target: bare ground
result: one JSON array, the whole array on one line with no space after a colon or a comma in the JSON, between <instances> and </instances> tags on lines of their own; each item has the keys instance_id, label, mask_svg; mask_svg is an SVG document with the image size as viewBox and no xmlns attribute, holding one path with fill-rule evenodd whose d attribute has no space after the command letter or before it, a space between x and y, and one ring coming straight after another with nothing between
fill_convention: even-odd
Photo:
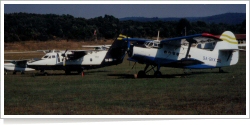
<instances>
[{"instance_id":1,"label":"bare ground","mask_svg":"<svg viewBox=\"0 0 250 125\"><path fill-rule=\"evenodd\" d=\"M85 49L81 46L84 45L108 45L112 44L114 40L110 39L112 40L106 40L88 41L69 41L63 40L57 41L55 40L43 42L44 41L28 41L20 42L4 43L4 51L6 52L23 51L28 51L45 50L49 50L56 49L60 50L71 49Z\"/></svg>"}]
</instances>

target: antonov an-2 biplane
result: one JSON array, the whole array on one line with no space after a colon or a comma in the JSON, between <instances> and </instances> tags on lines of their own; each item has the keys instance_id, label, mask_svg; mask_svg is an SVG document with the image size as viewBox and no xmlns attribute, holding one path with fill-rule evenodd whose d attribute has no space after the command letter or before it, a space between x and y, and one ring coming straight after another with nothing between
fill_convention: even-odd
<instances>
[{"instance_id":1,"label":"antonov an-2 biplane","mask_svg":"<svg viewBox=\"0 0 250 125\"><path fill-rule=\"evenodd\" d=\"M127 48L127 41L121 40L123 36L119 36L112 44L111 46L84 46L87 47L96 47L96 49L94 50L70 50L60 51L56 50L48 51L43 51L46 53L43 57L39 59L25 60L7 60L12 62L8 63L4 63L4 69L7 75L7 71L13 71L13 74L16 74L16 72L21 72L22 74L26 71L40 70L40 71L46 75L48 73L43 71L48 70L64 70L66 74L68 74L72 71L76 71L79 73L83 72L83 70L87 69L91 69L103 67L107 66L116 65L122 63L123 60L126 54Z\"/></svg>"},{"instance_id":2,"label":"antonov an-2 biplane","mask_svg":"<svg viewBox=\"0 0 250 125\"><path fill-rule=\"evenodd\" d=\"M220 72L224 71L220 68L222 67L234 65L238 62L239 56L238 42L235 37L233 33L229 31L225 31L221 36L217 36L207 33L198 34L167 39L161 40L152 40L137 38L131 38L127 37L122 39L134 44L129 45L128 56L129 56L128 60L130 61L137 62L141 64L146 64L144 70L139 71L137 75L138 78L145 77L147 72L148 72L156 67L154 75L157 77L162 75L160 71L160 67L171 67L187 69L204 69L219 68ZM153 67L148 70L149 66Z\"/></svg>"}]
</instances>

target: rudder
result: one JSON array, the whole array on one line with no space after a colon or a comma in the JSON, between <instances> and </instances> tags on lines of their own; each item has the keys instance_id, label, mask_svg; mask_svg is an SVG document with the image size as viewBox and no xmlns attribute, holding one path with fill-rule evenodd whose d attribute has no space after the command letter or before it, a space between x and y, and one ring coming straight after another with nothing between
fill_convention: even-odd
<instances>
[{"instance_id":1,"label":"rudder","mask_svg":"<svg viewBox=\"0 0 250 125\"><path fill-rule=\"evenodd\" d=\"M116 65L122 63L127 51L128 46L128 42L122 39L127 37L121 33L115 40L112 44L108 51L106 55L103 63L105 63L105 65Z\"/></svg>"},{"instance_id":2,"label":"rudder","mask_svg":"<svg viewBox=\"0 0 250 125\"><path fill-rule=\"evenodd\" d=\"M237 40L234 34L230 31L225 31L220 37L220 38L222 41L217 42L215 49L219 50L219 58L225 58L224 64L225 66L228 65L233 65L237 64L239 57L238 41Z\"/></svg>"},{"instance_id":3,"label":"rudder","mask_svg":"<svg viewBox=\"0 0 250 125\"><path fill-rule=\"evenodd\" d=\"M238 50L238 42L234 34L230 31L226 31L224 32L223 32L221 36L220 37L220 38L222 41L217 42L215 49L220 50Z\"/></svg>"}]
</instances>

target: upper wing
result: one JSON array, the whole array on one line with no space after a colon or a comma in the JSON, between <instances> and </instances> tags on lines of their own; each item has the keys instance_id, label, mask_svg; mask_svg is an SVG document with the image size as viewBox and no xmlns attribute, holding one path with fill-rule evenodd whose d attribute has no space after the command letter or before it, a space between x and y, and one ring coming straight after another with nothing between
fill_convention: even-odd
<instances>
[{"instance_id":1,"label":"upper wing","mask_svg":"<svg viewBox=\"0 0 250 125\"><path fill-rule=\"evenodd\" d=\"M144 43L148 41L153 41L151 39L147 39L137 38L131 38L127 37L129 38L123 38L120 40L128 41L132 42L130 41L134 42L132 41L143 44Z\"/></svg>"},{"instance_id":2,"label":"upper wing","mask_svg":"<svg viewBox=\"0 0 250 125\"><path fill-rule=\"evenodd\" d=\"M94 50L101 51L102 50L106 50L110 48L112 46L110 45L84 45L81 47L86 48L94 48Z\"/></svg>"},{"instance_id":3,"label":"upper wing","mask_svg":"<svg viewBox=\"0 0 250 125\"><path fill-rule=\"evenodd\" d=\"M75 60L80 58L86 55L90 52L91 52L93 51L85 50L73 50L72 49L71 54L67 54L67 58L70 60Z\"/></svg>"},{"instance_id":4,"label":"upper wing","mask_svg":"<svg viewBox=\"0 0 250 125\"><path fill-rule=\"evenodd\" d=\"M160 41L161 44L179 45L180 45L186 42L193 43L200 42L204 40L214 39L217 40L222 40L219 37L211 34L205 33L201 33L203 34L198 34L186 36L172 38L166 39Z\"/></svg>"}]
</instances>

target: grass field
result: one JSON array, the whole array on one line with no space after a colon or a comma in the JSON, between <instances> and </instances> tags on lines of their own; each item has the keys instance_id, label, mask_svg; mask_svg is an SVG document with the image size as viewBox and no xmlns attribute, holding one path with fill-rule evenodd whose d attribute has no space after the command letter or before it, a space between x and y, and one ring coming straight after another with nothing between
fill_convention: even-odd
<instances>
[{"instance_id":1,"label":"grass field","mask_svg":"<svg viewBox=\"0 0 250 125\"><path fill-rule=\"evenodd\" d=\"M63 71L47 71L52 75L46 76L38 75L34 76L35 72L27 72L23 76L19 73L16 75L9 74L4 76L4 115L246 115L246 52L240 52L240 59L237 65L223 68L226 73L218 73L218 69L209 70L192 70L185 76L182 69L168 68L162 67L163 78L151 78L135 79L133 75L146 66L137 64L135 68L131 69L132 65L126 60L120 65L85 71L85 76L74 74L65 76ZM11 58L17 58L15 56Z\"/></svg>"}]
</instances>

